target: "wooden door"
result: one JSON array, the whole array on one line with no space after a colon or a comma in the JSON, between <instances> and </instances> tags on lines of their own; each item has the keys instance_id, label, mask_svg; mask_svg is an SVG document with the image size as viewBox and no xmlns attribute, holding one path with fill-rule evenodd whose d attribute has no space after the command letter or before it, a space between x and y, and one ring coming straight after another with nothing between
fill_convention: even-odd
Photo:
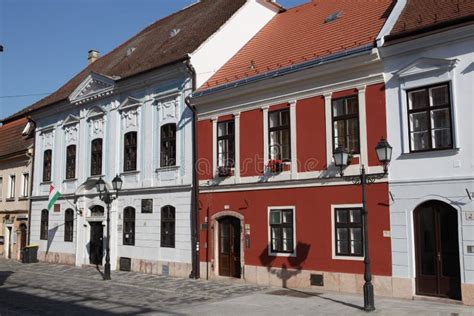
<instances>
[{"instance_id":1,"label":"wooden door","mask_svg":"<svg viewBox=\"0 0 474 316\"><path fill-rule=\"evenodd\" d=\"M101 222L90 222L91 229L90 240L90 263L96 265L102 265L103 253L103 227Z\"/></svg>"},{"instance_id":2,"label":"wooden door","mask_svg":"<svg viewBox=\"0 0 474 316\"><path fill-rule=\"evenodd\" d=\"M457 214L456 210L444 203L435 201L425 203L417 208L414 215L415 223L416 261L416 292L420 295L437 296L460 300L461 296L458 232Z\"/></svg>"},{"instance_id":3,"label":"wooden door","mask_svg":"<svg viewBox=\"0 0 474 316\"><path fill-rule=\"evenodd\" d=\"M240 220L232 217L227 217L219 221L219 275L231 277L240 278L241 274L241 262L240 257L241 245L240 234L241 236L240 224Z\"/></svg>"}]
</instances>

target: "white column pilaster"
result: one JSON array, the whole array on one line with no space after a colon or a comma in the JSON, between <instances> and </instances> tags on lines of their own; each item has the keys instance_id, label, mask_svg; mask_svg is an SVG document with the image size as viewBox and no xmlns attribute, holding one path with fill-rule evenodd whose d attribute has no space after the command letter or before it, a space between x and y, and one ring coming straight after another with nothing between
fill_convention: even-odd
<instances>
[{"instance_id":1,"label":"white column pilaster","mask_svg":"<svg viewBox=\"0 0 474 316\"><path fill-rule=\"evenodd\" d=\"M368 166L368 155L367 132L366 108L366 86L357 87L358 91L359 116L360 141L360 162L366 166Z\"/></svg>"},{"instance_id":2,"label":"white column pilaster","mask_svg":"<svg viewBox=\"0 0 474 316\"><path fill-rule=\"evenodd\" d=\"M263 108L262 106L263 118L263 157L264 169L268 165L269 157L268 131L269 130L268 123L268 116L269 106L264 106Z\"/></svg>"},{"instance_id":3,"label":"white column pilaster","mask_svg":"<svg viewBox=\"0 0 474 316\"><path fill-rule=\"evenodd\" d=\"M298 171L297 148L297 130L296 121L297 123L296 116L296 108L297 100L289 102L290 108L290 120L291 154L291 178L293 179L297 179Z\"/></svg>"},{"instance_id":4,"label":"white column pilaster","mask_svg":"<svg viewBox=\"0 0 474 316\"><path fill-rule=\"evenodd\" d=\"M234 129L235 141L235 155L234 168L235 166L234 173L235 181L236 183L240 183L240 112L234 114L234 125L235 131Z\"/></svg>"},{"instance_id":5,"label":"white column pilaster","mask_svg":"<svg viewBox=\"0 0 474 316\"><path fill-rule=\"evenodd\" d=\"M332 93L330 92L324 94L325 102L325 113L326 135L326 141L327 165L327 169L332 164L333 148L333 144L332 146L333 141L332 120Z\"/></svg>"},{"instance_id":6,"label":"white column pilaster","mask_svg":"<svg viewBox=\"0 0 474 316\"><path fill-rule=\"evenodd\" d=\"M213 136L212 145L213 143L212 150L212 172L213 178L215 177L217 170L217 123L217 117L213 117L215 118L212 118L212 138Z\"/></svg>"}]
</instances>

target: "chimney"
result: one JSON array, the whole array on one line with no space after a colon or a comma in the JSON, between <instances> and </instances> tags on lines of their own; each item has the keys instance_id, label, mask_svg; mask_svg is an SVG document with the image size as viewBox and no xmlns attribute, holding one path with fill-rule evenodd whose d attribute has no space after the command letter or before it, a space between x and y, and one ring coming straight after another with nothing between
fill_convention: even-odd
<instances>
[{"instance_id":1,"label":"chimney","mask_svg":"<svg viewBox=\"0 0 474 316\"><path fill-rule=\"evenodd\" d=\"M100 52L95 50L90 50L88 53L88 64L91 64L97 60L100 56Z\"/></svg>"}]
</instances>

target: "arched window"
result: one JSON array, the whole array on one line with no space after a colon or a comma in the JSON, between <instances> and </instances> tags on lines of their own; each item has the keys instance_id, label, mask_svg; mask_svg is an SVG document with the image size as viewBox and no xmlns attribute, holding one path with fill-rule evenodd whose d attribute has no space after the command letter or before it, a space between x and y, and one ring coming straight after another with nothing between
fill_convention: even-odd
<instances>
[{"instance_id":1,"label":"arched window","mask_svg":"<svg viewBox=\"0 0 474 316\"><path fill-rule=\"evenodd\" d=\"M40 239L43 240L48 240L48 233L49 215L49 211L45 209L41 212L40 231Z\"/></svg>"},{"instance_id":2,"label":"arched window","mask_svg":"<svg viewBox=\"0 0 474 316\"><path fill-rule=\"evenodd\" d=\"M125 172L129 171L133 171L137 170L137 132L130 132L124 135L124 170Z\"/></svg>"},{"instance_id":3,"label":"arched window","mask_svg":"<svg viewBox=\"0 0 474 316\"><path fill-rule=\"evenodd\" d=\"M75 178L76 168L76 145L69 145L66 150L66 179L73 179Z\"/></svg>"},{"instance_id":4,"label":"arched window","mask_svg":"<svg viewBox=\"0 0 474 316\"><path fill-rule=\"evenodd\" d=\"M65 223L64 228L65 226L64 235L64 241L67 242L71 242L73 241L73 237L74 217L74 211L71 209L67 209L65 212Z\"/></svg>"},{"instance_id":5,"label":"arched window","mask_svg":"<svg viewBox=\"0 0 474 316\"><path fill-rule=\"evenodd\" d=\"M175 208L169 205L162 207L161 212L161 247L174 248L175 246Z\"/></svg>"},{"instance_id":6,"label":"arched window","mask_svg":"<svg viewBox=\"0 0 474 316\"><path fill-rule=\"evenodd\" d=\"M160 166L163 168L164 167L176 166L176 124L166 124L161 127L161 162Z\"/></svg>"},{"instance_id":7,"label":"arched window","mask_svg":"<svg viewBox=\"0 0 474 316\"><path fill-rule=\"evenodd\" d=\"M135 243L135 209L131 207L128 207L124 209L123 227L123 245L132 245L132 247Z\"/></svg>"},{"instance_id":8,"label":"arched window","mask_svg":"<svg viewBox=\"0 0 474 316\"><path fill-rule=\"evenodd\" d=\"M43 167L43 182L47 182L51 181L51 177L52 157L52 150L46 150L45 152L44 150Z\"/></svg>"}]
</instances>

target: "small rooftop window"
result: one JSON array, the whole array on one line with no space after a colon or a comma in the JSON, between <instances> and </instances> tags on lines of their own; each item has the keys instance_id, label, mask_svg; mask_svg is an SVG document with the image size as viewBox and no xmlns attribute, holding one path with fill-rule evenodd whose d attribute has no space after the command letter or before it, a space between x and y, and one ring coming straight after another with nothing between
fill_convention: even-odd
<instances>
[{"instance_id":1,"label":"small rooftop window","mask_svg":"<svg viewBox=\"0 0 474 316\"><path fill-rule=\"evenodd\" d=\"M172 38L176 36L180 31L179 27L177 30L176 28L171 30L169 36L170 34L170 38Z\"/></svg>"},{"instance_id":2,"label":"small rooftop window","mask_svg":"<svg viewBox=\"0 0 474 316\"><path fill-rule=\"evenodd\" d=\"M341 11L337 11L337 12L331 14L325 18L324 23L329 23L341 17L342 16L342 12Z\"/></svg>"},{"instance_id":3,"label":"small rooftop window","mask_svg":"<svg viewBox=\"0 0 474 316\"><path fill-rule=\"evenodd\" d=\"M136 47L129 47L126 52L126 56L128 57L129 56L135 51Z\"/></svg>"}]
</instances>

